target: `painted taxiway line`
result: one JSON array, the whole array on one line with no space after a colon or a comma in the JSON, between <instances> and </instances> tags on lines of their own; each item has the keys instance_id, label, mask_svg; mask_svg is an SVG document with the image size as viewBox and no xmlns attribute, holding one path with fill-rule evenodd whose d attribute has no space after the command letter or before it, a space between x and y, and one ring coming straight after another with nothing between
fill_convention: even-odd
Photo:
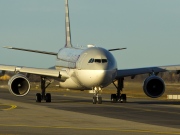
<instances>
[{"instance_id":1,"label":"painted taxiway line","mask_svg":"<svg viewBox=\"0 0 180 135\"><path fill-rule=\"evenodd\" d=\"M17 108L17 106L15 105L10 105L4 104L0 104L0 106L8 106L8 108L2 109L0 109L1 110L6 111L11 110Z\"/></svg>"},{"instance_id":2,"label":"painted taxiway line","mask_svg":"<svg viewBox=\"0 0 180 135\"><path fill-rule=\"evenodd\" d=\"M127 129L111 128L88 128L84 127L86 128L81 127L83 128L77 127L70 127L64 126L66 127L60 126L39 126L23 125L10 125L0 124L1 127L20 127L35 128L42 128L57 129L65 129L80 130L87 130L102 131L115 131L120 132L139 133L147 133L156 134L171 135L180 135L180 132L174 132L176 131L169 132L171 131L167 132L163 132L162 130L162 132L150 130L146 130L134 129Z\"/></svg>"}]
</instances>

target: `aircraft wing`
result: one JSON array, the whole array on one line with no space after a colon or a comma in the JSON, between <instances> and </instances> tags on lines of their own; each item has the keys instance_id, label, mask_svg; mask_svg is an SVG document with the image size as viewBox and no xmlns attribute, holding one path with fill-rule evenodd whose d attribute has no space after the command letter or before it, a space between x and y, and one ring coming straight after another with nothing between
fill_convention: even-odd
<instances>
[{"instance_id":1,"label":"aircraft wing","mask_svg":"<svg viewBox=\"0 0 180 135\"><path fill-rule=\"evenodd\" d=\"M126 69L118 70L117 72L117 76L116 78L128 77L129 76L133 77L140 74L147 74L145 73L153 74L151 73L158 74L160 72L164 72L169 71L173 72L180 73L180 65L170 65L172 66L167 66L151 67L140 68L130 69Z\"/></svg>"},{"instance_id":2,"label":"aircraft wing","mask_svg":"<svg viewBox=\"0 0 180 135\"><path fill-rule=\"evenodd\" d=\"M11 71L17 73L25 73L38 75L43 76L52 77L59 78L63 80L69 78L69 77L66 71L64 70L49 69L41 68L36 68L24 67L16 66L4 65L0 65L0 70L4 72L5 71Z\"/></svg>"}]
</instances>

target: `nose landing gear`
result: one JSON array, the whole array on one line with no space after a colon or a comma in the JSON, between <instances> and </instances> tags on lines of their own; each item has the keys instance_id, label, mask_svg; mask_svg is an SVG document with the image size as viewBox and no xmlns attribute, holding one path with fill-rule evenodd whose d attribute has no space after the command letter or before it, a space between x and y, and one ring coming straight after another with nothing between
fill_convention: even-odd
<instances>
[{"instance_id":1,"label":"nose landing gear","mask_svg":"<svg viewBox=\"0 0 180 135\"><path fill-rule=\"evenodd\" d=\"M94 87L93 89L94 93L93 100L93 104L98 104L96 103L101 104L102 104L102 98L100 94L101 90L101 88L99 87Z\"/></svg>"}]
</instances>

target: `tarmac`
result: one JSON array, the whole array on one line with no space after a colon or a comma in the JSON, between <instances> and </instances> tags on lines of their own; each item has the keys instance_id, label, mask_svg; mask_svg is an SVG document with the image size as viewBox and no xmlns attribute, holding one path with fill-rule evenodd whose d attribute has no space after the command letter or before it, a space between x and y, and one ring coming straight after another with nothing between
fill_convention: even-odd
<instances>
[{"instance_id":1,"label":"tarmac","mask_svg":"<svg viewBox=\"0 0 180 135\"><path fill-rule=\"evenodd\" d=\"M75 91L52 91L52 102L48 103L44 102L40 103L35 103L35 94L40 91L31 90L29 94L23 97L17 97L9 93L8 89L2 88L0 90L0 134L12 135L35 134L41 134L45 135L54 134L70 135L68 134L89 135L95 134L100 135L118 134L129 135L154 135L159 134L174 135L180 134L180 101L176 100L176 101L154 99L148 98L137 98L128 97L127 103L110 103L110 94L103 94L103 104L92 104L92 99L93 95L87 92Z\"/></svg>"}]
</instances>

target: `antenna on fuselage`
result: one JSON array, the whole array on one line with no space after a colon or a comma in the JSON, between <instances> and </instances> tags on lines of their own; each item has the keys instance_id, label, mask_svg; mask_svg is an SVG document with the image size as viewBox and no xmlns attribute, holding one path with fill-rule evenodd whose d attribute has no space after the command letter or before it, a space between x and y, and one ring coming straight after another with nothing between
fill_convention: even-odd
<instances>
[{"instance_id":1,"label":"antenna on fuselage","mask_svg":"<svg viewBox=\"0 0 180 135\"><path fill-rule=\"evenodd\" d=\"M70 25L69 12L68 0L65 0L65 20L66 34L66 42L65 47L72 47L71 40L71 36Z\"/></svg>"}]
</instances>

